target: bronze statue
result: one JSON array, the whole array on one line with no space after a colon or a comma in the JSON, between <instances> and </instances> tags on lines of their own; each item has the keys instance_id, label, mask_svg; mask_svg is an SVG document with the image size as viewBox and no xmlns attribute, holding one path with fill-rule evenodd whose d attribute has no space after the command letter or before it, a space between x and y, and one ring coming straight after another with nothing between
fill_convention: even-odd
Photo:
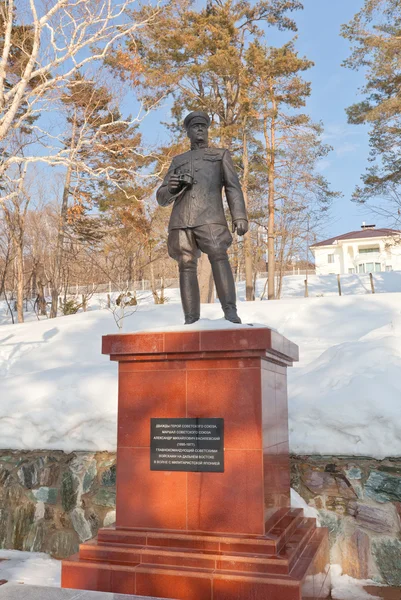
<instances>
[{"instance_id":1,"label":"bronze statue","mask_svg":"<svg viewBox=\"0 0 401 600\"><path fill-rule=\"evenodd\" d=\"M210 119L206 112L194 111L187 115L184 121L184 126L191 143L191 150L174 158L163 182L157 192L158 203L163 207L174 203L169 224L168 249L169 255L177 261L179 266L181 298L186 324L195 323L200 317L200 295L197 274L197 262L202 252L206 253L210 261L217 293L226 319L234 323L242 323L237 313L234 279L228 258L227 251L232 242L232 236L228 228L223 206L222 193L223 186L233 222L232 231L241 236L248 231L248 221L243 194L229 151L223 148L208 148L208 129L210 125Z\"/></svg>"}]
</instances>

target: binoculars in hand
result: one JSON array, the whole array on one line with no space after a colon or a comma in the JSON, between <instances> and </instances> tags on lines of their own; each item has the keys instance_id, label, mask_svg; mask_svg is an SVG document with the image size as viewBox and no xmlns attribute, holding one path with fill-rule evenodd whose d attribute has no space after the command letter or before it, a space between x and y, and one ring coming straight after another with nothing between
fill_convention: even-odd
<instances>
[{"instance_id":1,"label":"binoculars in hand","mask_svg":"<svg viewBox=\"0 0 401 600\"><path fill-rule=\"evenodd\" d=\"M194 178L188 173L184 173L178 175L180 183L183 187L191 187L193 184Z\"/></svg>"}]
</instances>

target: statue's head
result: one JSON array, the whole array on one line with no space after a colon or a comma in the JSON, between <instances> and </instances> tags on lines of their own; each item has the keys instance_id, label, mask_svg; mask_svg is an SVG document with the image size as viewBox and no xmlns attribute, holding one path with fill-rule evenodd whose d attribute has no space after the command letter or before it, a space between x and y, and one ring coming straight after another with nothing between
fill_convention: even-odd
<instances>
[{"instance_id":1,"label":"statue's head","mask_svg":"<svg viewBox=\"0 0 401 600\"><path fill-rule=\"evenodd\" d=\"M210 125L210 118L208 114L202 111L194 111L189 113L184 120L184 126L187 132L187 135L191 142L191 147L203 147L208 145L208 129Z\"/></svg>"}]
</instances>

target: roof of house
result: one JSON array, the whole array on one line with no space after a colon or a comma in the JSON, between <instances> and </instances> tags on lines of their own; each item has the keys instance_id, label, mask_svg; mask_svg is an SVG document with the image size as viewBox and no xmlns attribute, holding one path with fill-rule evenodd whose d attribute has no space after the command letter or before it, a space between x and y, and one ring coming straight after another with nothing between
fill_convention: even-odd
<instances>
[{"instance_id":1,"label":"roof of house","mask_svg":"<svg viewBox=\"0 0 401 600\"><path fill-rule=\"evenodd\" d=\"M360 239L364 239L382 237L390 237L396 235L400 235L401 231L389 229L384 229L365 229L354 231L338 236L316 243L311 246L312 247L326 246L333 245L337 242L343 240Z\"/></svg>"}]
</instances>

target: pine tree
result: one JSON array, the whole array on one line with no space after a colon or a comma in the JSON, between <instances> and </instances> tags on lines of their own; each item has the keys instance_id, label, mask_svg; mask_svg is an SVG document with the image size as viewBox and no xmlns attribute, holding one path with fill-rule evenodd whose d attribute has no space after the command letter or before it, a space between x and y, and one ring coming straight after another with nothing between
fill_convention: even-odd
<instances>
[{"instance_id":1,"label":"pine tree","mask_svg":"<svg viewBox=\"0 0 401 600\"><path fill-rule=\"evenodd\" d=\"M400 189L401 177L401 156L399 150L399 143L401 132L401 3L397 0L365 0L364 6L354 17L349 24L343 26L342 35L352 43L353 50L350 56L345 62L345 66L355 70L361 69L365 72L366 84L362 89L365 99L347 108L348 121L353 124L366 124L370 126L371 165L362 177L363 185L356 188L352 199L362 204L375 197L380 197L395 203L397 216L399 220L401 205Z\"/></svg>"},{"instance_id":2,"label":"pine tree","mask_svg":"<svg viewBox=\"0 0 401 600\"><path fill-rule=\"evenodd\" d=\"M259 122L262 135L260 155L263 159L266 176L268 251L268 299L277 298L275 287L276 265L276 254L278 249L280 269L282 273L284 239L281 232L285 231L283 218L285 214L287 223L300 208L294 202L294 191L297 187L305 195L307 187L319 190L321 203L327 205L336 194L330 191L326 180L316 172L316 162L331 149L322 144L320 138L322 131L321 126L313 123L308 115L301 112L311 91L310 84L302 79L301 74L314 64L305 58L299 57L292 41L279 48L268 47L257 41L249 46L246 55L250 88L249 95L255 117ZM276 209L280 210L281 225L277 228L276 217ZM306 196L304 200L300 199L304 212L307 204Z\"/></svg>"},{"instance_id":3,"label":"pine tree","mask_svg":"<svg viewBox=\"0 0 401 600\"><path fill-rule=\"evenodd\" d=\"M282 30L296 30L296 23L287 14L302 8L302 4L297 0L262 0L254 3L249 0L210 0L204 9L196 11L188 0L173 0L165 6L159 18L140 30L136 39L125 51L121 50L107 61L124 77L130 77L136 90L148 107L159 99L170 95L173 100L172 109L173 123L170 130L180 135L184 113L196 109L206 110L212 117L211 139L216 144L231 149L245 178L243 182L246 202L249 170L247 163L247 141L249 133L247 78L245 56L248 43L265 35L259 24L277 27ZM248 300L253 299L251 247L249 232L245 237L244 244L246 279L246 296ZM144 9L135 15L136 19L144 21L148 9ZM138 59L142 70L138 78Z\"/></svg>"},{"instance_id":4,"label":"pine tree","mask_svg":"<svg viewBox=\"0 0 401 600\"><path fill-rule=\"evenodd\" d=\"M133 178L139 166L143 166L145 160L136 152L142 141L137 126L123 119L109 90L93 81L87 79L78 73L71 79L62 98L68 126L68 133L65 138L65 148L68 153L68 164L65 175L51 283L52 297L51 317L57 316L58 297L62 283L63 259L67 226L74 224L76 234L82 239L94 241L100 234L99 221L95 219L85 219L88 212L97 207L103 210L109 205L138 203L139 187L134 188Z\"/></svg>"}]
</instances>

